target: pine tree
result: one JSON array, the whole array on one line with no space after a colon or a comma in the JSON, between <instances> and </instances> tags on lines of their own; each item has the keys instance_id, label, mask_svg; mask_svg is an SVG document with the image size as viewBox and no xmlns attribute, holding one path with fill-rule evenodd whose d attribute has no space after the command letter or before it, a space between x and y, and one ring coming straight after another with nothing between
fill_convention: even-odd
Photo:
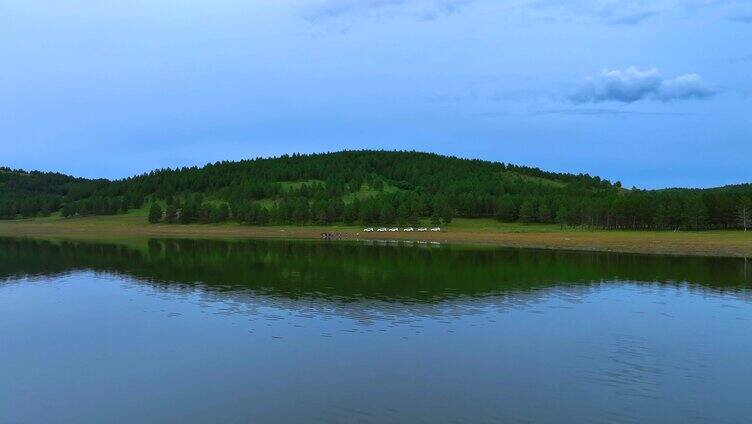
<instances>
[{"instance_id":1,"label":"pine tree","mask_svg":"<svg viewBox=\"0 0 752 424\"><path fill-rule=\"evenodd\" d=\"M50 205L46 202L44 203L43 203L41 208L40 211L40 215L44 217L50 216L51 212L51 210Z\"/></svg>"},{"instance_id":2,"label":"pine tree","mask_svg":"<svg viewBox=\"0 0 752 424\"><path fill-rule=\"evenodd\" d=\"M230 213L229 206L225 203L221 203L218 208L217 211L217 222L223 222L228 220L230 215Z\"/></svg>"},{"instance_id":3,"label":"pine tree","mask_svg":"<svg viewBox=\"0 0 752 424\"><path fill-rule=\"evenodd\" d=\"M329 223L327 213L327 202L323 200L319 199L314 202L311 208L311 213L313 221L321 225L325 225Z\"/></svg>"},{"instance_id":4,"label":"pine tree","mask_svg":"<svg viewBox=\"0 0 752 424\"><path fill-rule=\"evenodd\" d=\"M198 211L198 207L194 200L187 200L183 206L180 210L179 219L180 224L188 224L194 221L196 217Z\"/></svg>"},{"instance_id":5,"label":"pine tree","mask_svg":"<svg viewBox=\"0 0 752 424\"><path fill-rule=\"evenodd\" d=\"M739 224L743 229L746 232L748 228L752 225L752 198L746 197L742 197L739 203L738 212L738 218Z\"/></svg>"},{"instance_id":6,"label":"pine tree","mask_svg":"<svg viewBox=\"0 0 752 424\"><path fill-rule=\"evenodd\" d=\"M127 213L129 209L129 205L126 199L124 198L122 198L120 204L120 213L125 214Z\"/></svg>"},{"instance_id":7,"label":"pine tree","mask_svg":"<svg viewBox=\"0 0 752 424\"><path fill-rule=\"evenodd\" d=\"M444 202L442 206L441 212L441 216L443 223L447 225L451 223L453 219L454 212L452 208L449 204L448 202Z\"/></svg>"},{"instance_id":8,"label":"pine tree","mask_svg":"<svg viewBox=\"0 0 752 424\"><path fill-rule=\"evenodd\" d=\"M499 198L496 207L496 211L495 216L497 220L504 222L515 222L518 218L518 208L514 201L513 197L509 195L504 195Z\"/></svg>"},{"instance_id":9,"label":"pine tree","mask_svg":"<svg viewBox=\"0 0 752 424\"><path fill-rule=\"evenodd\" d=\"M381 209L380 216L380 223L387 225L393 225L395 221L396 217L396 212L394 208L390 202L385 202ZM398 225L405 225L402 223Z\"/></svg>"},{"instance_id":10,"label":"pine tree","mask_svg":"<svg viewBox=\"0 0 752 424\"><path fill-rule=\"evenodd\" d=\"M67 218L75 214L74 207L74 205L70 203L67 204L62 207L61 211L61 215L63 218Z\"/></svg>"},{"instance_id":11,"label":"pine tree","mask_svg":"<svg viewBox=\"0 0 752 424\"><path fill-rule=\"evenodd\" d=\"M683 217L685 226L690 229L698 230L706 227L708 219L708 214L707 209L701 198L696 196L689 199L685 205Z\"/></svg>"},{"instance_id":12,"label":"pine tree","mask_svg":"<svg viewBox=\"0 0 752 424\"><path fill-rule=\"evenodd\" d=\"M268 209L267 209L263 207L259 207L256 214L255 223L259 225L266 225L269 223L270 219L270 215Z\"/></svg>"},{"instance_id":13,"label":"pine tree","mask_svg":"<svg viewBox=\"0 0 752 424\"><path fill-rule=\"evenodd\" d=\"M159 205L159 204L155 202L153 203L152 203L149 211L148 220L151 224L158 223L162 218L162 209Z\"/></svg>"},{"instance_id":14,"label":"pine tree","mask_svg":"<svg viewBox=\"0 0 752 424\"><path fill-rule=\"evenodd\" d=\"M538 210L538 217L537 215L538 222L544 222L542 223L550 222L552 217L551 209L546 201L540 203Z\"/></svg>"},{"instance_id":15,"label":"pine tree","mask_svg":"<svg viewBox=\"0 0 752 424\"><path fill-rule=\"evenodd\" d=\"M403 226L407 225L407 223L410 217L410 211L407 205L403 203L401 204L400 204L397 210L397 218L396 216L398 226Z\"/></svg>"},{"instance_id":16,"label":"pine tree","mask_svg":"<svg viewBox=\"0 0 752 424\"><path fill-rule=\"evenodd\" d=\"M668 208L661 202L656 208L653 220L653 225L655 229L664 229L670 226L671 219Z\"/></svg>"},{"instance_id":17,"label":"pine tree","mask_svg":"<svg viewBox=\"0 0 752 424\"><path fill-rule=\"evenodd\" d=\"M529 223L534 222L536 214L536 206L534 202L530 199L526 199L520 206L519 217L520 221L524 223Z\"/></svg>"},{"instance_id":18,"label":"pine tree","mask_svg":"<svg viewBox=\"0 0 752 424\"><path fill-rule=\"evenodd\" d=\"M564 203L560 204L557 210L555 219L562 229L568 224L568 209Z\"/></svg>"},{"instance_id":19,"label":"pine tree","mask_svg":"<svg viewBox=\"0 0 752 424\"><path fill-rule=\"evenodd\" d=\"M347 204L344 209L343 216L343 220L346 225L352 225L357 220L358 212L357 207L355 202Z\"/></svg>"},{"instance_id":20,"label":"pine tree","mask_svg":"<svg viewBox=\"0 0 752 424\"><path fill-rule=\"evenodd\" d=\"M173 202L168 205L166 209L165 218L166 222L170 223L174 223L177 221L178 215L178 209L174 202Z\"/></svg>"}]
</instances>

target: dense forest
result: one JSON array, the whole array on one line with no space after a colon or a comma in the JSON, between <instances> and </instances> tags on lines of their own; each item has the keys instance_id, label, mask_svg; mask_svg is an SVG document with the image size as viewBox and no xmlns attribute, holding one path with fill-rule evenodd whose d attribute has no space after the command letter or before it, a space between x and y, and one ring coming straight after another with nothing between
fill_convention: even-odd
<instances>
[{"instance_id":1,"label":"dense forest","mask_svg":"<svg viewBox=\"0 0 752 424\"><path fill-rule=\"evenodd\" d=\"M553 173L530 167L415 152L376 151L343 151L334 153L303 155L297 154L271 158L219 162L200 167L155 170L149 173L115 181L76 178L58 173L28 172L0 167L0 219L43 216L58 212L64 217L123 213L149 205L149 222L188 223L210 223L231 220L250 225L289 224L311 224L414 225L426 219L436 224L451 222L454 217L491 217L504 222L557 223L563 226L605 229L688 230L748 228L752 225L752 183L708 189L676 189L654 190L624 189L621 184L585 174Z\"/></svg>"}]
</instances>

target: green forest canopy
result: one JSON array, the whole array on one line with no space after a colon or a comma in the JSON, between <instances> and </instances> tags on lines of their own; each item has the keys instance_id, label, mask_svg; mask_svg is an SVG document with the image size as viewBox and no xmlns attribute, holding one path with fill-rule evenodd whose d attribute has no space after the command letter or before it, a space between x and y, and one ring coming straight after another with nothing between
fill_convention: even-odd
<instances>
[{"instance_id":1,"label":"green forest canopy","mask_svg":"<svg viewBox=\"0 0 752 424\"><path fill-rule=\"evenodd\" d=\"M58 173L36 172L0 168L0 219L43 216L59 211L62 216L117 214L151 201L150 221L179 223L235 221L253 225L278 224L338 223L372 225L415 225L422 219L447 223L454 217L492 217L504 222L547 223L605 229L717 229L748 228L752 219L752 183L707 189L626 190L618 183L585 174L553 173L530 167L417 152L395 151L342 151L333 153L284 155L280 157L218 162L200 167L161 169L121 180L89 179L77 178Z\"/></svg>"}]
</instances>

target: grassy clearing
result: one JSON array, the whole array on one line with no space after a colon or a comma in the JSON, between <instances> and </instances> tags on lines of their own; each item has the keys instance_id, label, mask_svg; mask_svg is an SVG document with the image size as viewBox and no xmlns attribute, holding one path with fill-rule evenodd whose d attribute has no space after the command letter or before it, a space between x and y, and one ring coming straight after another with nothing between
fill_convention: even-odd
<instances>
[{"instance_id":1,"label":"grassy clearing","mask_svg":"<svg viewBox=\"0 0 752 424\"><path fill-rule=\"evenodd\" d=\"M374 189L365 184L363 184L359 190L355 192L346 194L342 196L342 200L346 203L352 202L354 199L363 200L377 195L383 193L392 193L399 192L404 190L385 182L383 189L379 190ZM279 185L286 191L298 189L305 185L321 184L325 186L325 181L319 180L307 180L303 181L283 181L275 183ZM278 204L278 200L269 198L257 200L253 201L260 206L268 208Z\"/></svg>"},{"instance_id":2,"label":"grassy clearing","mask_svg":"<svg viewBox=\"0 0 752 424\"><path fill-rule=\"evenodd\" d=\"M501 232L522 233L537 232L535 233L561 231L560 225L554 224L536 224L506 223L500 222L494 219L480 218L471 219L465 218L454 218L451 224L442 226L444 229L455 230L485 232L489 231L494 232Z\"/></svg>"},{"instance_id":3,"label":"grassy clearing","mask_svg":"<svg viewBox=\"0 0 752 424\"><path fill-rule=\"evenodd\" d=\"M313 185L318 184L325 185L325 181L321 180L311 179L310 180L290 181L280 181L274 184L280 185L282 189L287 191L292 190L296 190L300 189L303 185Z\"/></svg>"},{"instance_id":4,"label":"grassy clearing","mask_svg":"<svg viewBox=\"0 0 752 424\"><path fill-rule=\"evenodd\" d=\"M667 254L719 256L752 257L752 232L732 231L677 232L627 231L591 231L579 229L560 229L557 225L537 224L499 223L491 219L456 219L439 233L425 232L378 232L364 233L361 226L334 225L330 226L245 226L230 222L215 224L148 224L146 218L149 211L145 208L120 215L62 218L58 215L42 218L0 221L0 236L31 237L51 239L75 239L121 243L151 237L176 237L226 239L241 238L268 238L319 239L322 232L337 232L345 240L371 239L422 240L446 243L537 248Z\"/></svg>"},{"instance_id":5,"label":"grassy clearing","mask_svg":"<svg viewBox=\"0 0 752 424\"><path fill-rule=\"evenodd\" d=\"M559 180L555 180L532 176L519 174L513 172L505 171L501 174L507 178L520 179L524 181L534 183L538 183L544 186L554 187L559 188L565 187L567 184L564 182Z\"/></svg>"},{"instance_id":6,"label":"grassy clearing","mask_svg":"<svg viewBox=\"0 0 752 424\"><path fill-rule=\"evenodd\" d=\"M252 203L264 208L269 209L278 204L278 201L273 199L265 198L266 199L254 200Z\"/></svg>"},{"instance_id":7,"label":"grassy clearing","mask_svg":"<svg viewBox=\"0 0 752 424\"><path fill-rule=\"evenodd\" d=\"M342 197L343 201L347 203L357 198L359 200L363 200L370 197L373 197L381 193L393 193L403 191L405 191L397 187L387 183L384 183L384 186L382 190L377 190L372 188L366 184L363 184L357 192L347 194Z\"/></svg>"}]
</instances>

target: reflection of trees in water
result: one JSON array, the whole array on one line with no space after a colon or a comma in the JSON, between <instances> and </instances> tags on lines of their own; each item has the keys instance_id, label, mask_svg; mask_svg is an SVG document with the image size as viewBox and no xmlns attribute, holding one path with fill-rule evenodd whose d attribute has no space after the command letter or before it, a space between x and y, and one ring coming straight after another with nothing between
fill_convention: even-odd
<instances>
[{"instance_id":1,"label":"reflection of trees in water","mask_svg":"<svg viewBox=\"0 0 752 424\"><path fill-rule=\"evenodd\" d=\"M574 307L588 301L588 297L603 288L617 287L625 292L664 292L668 288L678 291L698 293L703 296L728 296L746 301L752 301L752 291L734 287L722 290L688 283L649 283L619 280L522 288L515 288L474 295L459 294L428 299L413 299L377 297L359 297L332 295L328 293L311 293L295 297L280 295L280 291L250 288L242 285L231 286L173 282L169 283L136 279L126 275L118 275L139 288L161 297L175 297L183 301L189 301L214 314L243 316L252 321L267 322L274 319L292 326L303 319L345 319L353 321L352 332L367 331L373 325L378 324L383 328L413 327L416 332L423 332L422 325L426 320L445 324L449 330L457 319L474 315L482 315L496 311L523 310L539 314L555 313L558 309Z\"/></svg>"},{"instance_id":2,"label":"reflection of trees in water","mask_svg":"<svg viewBox=\"0 0 752 424\"><path fill-rule=\"evenodd\" d=\"M545 313L551 308L560 308L581 303L601 285L611 283L599 283L542 287L522 290L516 289L479 295L457 295L450 297L416 300L343 296L320 293L293 297L280 295L278 291L251 288L242 285L232 286L207 285L202 283L159 282L133 278L127 275L116 275L126 283L141 291L167 299L177 299L195 304L210 313L233 316L243 316L252 321L279 320L291 325L304 319L345 319L353 321L352 331L363 331L376 323L390 327L412 326L418 331L424 318L450 325L458 318L474 315L482 315L491 311L510 310L514 309ZM107 272L104 276L114 276Z\"/></svg>"},{"instance_id":3,"label":"reflection of trees in water","mask_svg":"<svg viewBox=\"0 0 752 424\"><path fill-rule=\"evenodd\" d=\"M468 249L451 247L436 248L368 245L353 243L294 242L274 240L228 241L169 239L152 239L144 250L113 244L0 239L0 278L8 279L22 276L47 275L86 269L129 276L165 288L177 284L200 285L208 292L242 292L295 299L308 298L336 298L342 303L369 299L406 304L440 301L445 307L447 299L497 297L513 292L518 299L521 292L533 294L538 290L565 285L584 285L617 280L671 284L690 283L690 290L747 291L752 280L752 270L743 259L698 257L680 257L501 248Z\"/></svg>"}]
</instances>

